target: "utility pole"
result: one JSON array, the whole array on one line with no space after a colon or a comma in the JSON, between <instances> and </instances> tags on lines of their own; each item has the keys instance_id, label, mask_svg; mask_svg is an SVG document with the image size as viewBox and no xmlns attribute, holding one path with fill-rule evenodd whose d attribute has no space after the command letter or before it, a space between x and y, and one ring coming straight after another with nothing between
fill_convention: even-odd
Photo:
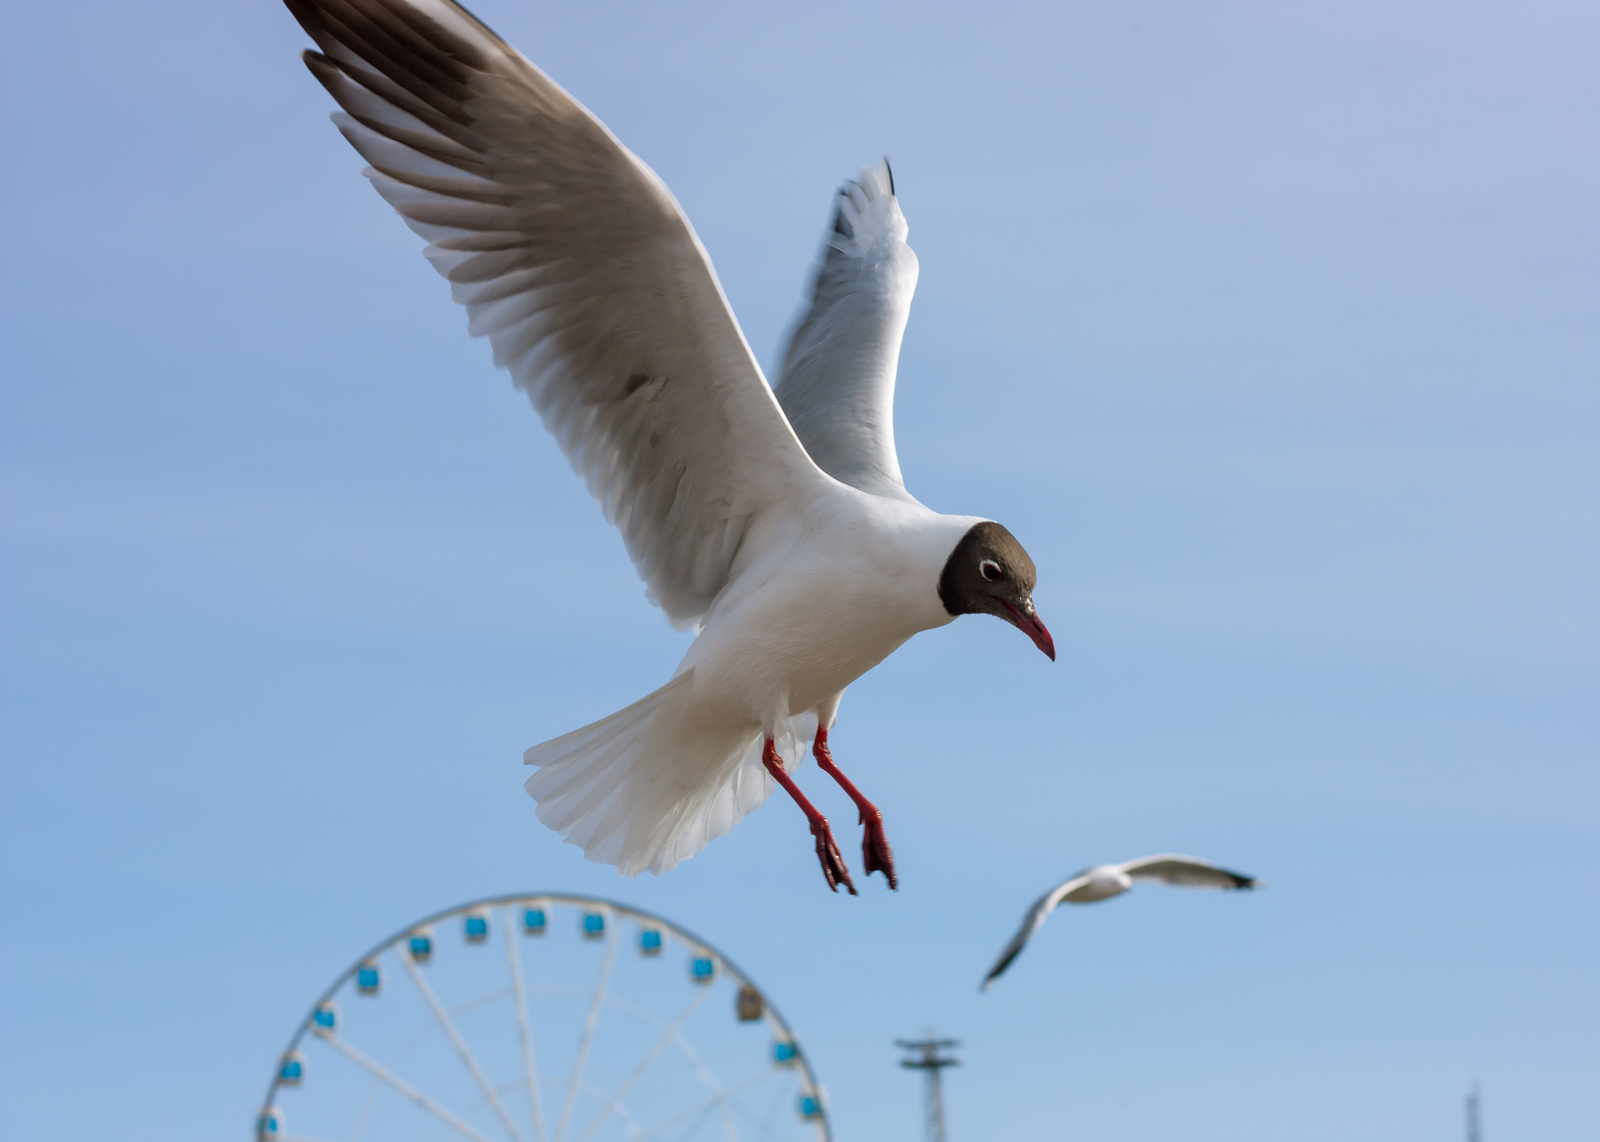
<instances>
[{"instance_id":1,"label":"utility pole","mask_svg":"<svg viewBox=\"0 0 1600 1142\"><path fill-rule=\"evenodd\" d=\"M939 1038L931 1027L925 1040L896 1040L896 1045L912 1053L911 1057L902 1060L900 1064L904 1068L924 1071L927 1079L925 1112L927 1142L946 1142L942 1097L941 1072L944 1067L960 1066L960 1060L940 1054L941 1049L960 1046L959 1041Z\"/></svg>"},{"instance_id":2,"label":"utility pole","mask_svg":"<svg viewBox=\"0 0 1600 1142\"><path fill-rule=\"evenodd\" d=\"M1466 1134L1467 1142L1482 1142L1481 1120L1480 1113L1480 1094L1478 1085L1475 1081L1465 1103L1466 1119Z\"/></svg>"}]
</instances>

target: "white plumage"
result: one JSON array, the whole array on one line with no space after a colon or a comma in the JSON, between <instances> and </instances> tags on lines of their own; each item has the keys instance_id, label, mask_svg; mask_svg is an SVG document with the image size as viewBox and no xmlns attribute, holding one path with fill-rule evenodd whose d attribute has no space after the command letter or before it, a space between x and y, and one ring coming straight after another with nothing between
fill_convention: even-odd
<instances>
[{"instance_id":1,"label":"white plumage","mask_svg":"<svg viewBox=\"0 0 1600 1142\"><path fill-rule=\"evenodd\" d=\"M470 333L485 337L621 534L651 597L677 627L697 626L699 635L668 684L610 717L526 751L539 818L591 858L630 874L666 871L727 831L764 800L814 735L821 751L845 687L917 632L950 622L964 604L1011 620L1053 656L1048 634L1031 608L1032 564L1018 544L1014 578L988 595L945 585L954 550L982 519L937 515L906 493L895 454L891 412L897 358L918 268L886 166L845 185L809 310L795 331L776 396L763 377L692 229L663 183L566 92L452 0L285 0L320 48L306 63L344 109L333 119L367 162L371 183L428 244L425 253L468 313Z\"/></svg>"},{"instance_id":2,"label":"white plumage","mask_svg":"<svg viewBox=\"0 0 1600 1142\"><path fill-rule=\"evenodd\" d=\"M1112 865L1099 865L1078 873L1057 885L1036 901L1025 916L1021 926L984 979L980 989L985 989L1009 967L1051 913L1062 903L1083 904L1100 902L1128 891L1136 880L1154 880L1173 885L1230 890L1246 890L1258 887L1260 882L1254 878L1226 870L1195 857L1176 854L1159 854Z\"/></svg>"}]
</instances>

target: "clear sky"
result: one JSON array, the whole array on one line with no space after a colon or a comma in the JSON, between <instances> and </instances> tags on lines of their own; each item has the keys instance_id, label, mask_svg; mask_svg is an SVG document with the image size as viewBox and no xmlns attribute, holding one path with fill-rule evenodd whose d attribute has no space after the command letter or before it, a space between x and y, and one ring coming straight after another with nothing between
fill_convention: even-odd
<instances>
[{"instance_id":1,"label":"clear sky","mask_svg":"<svg viewBox=\"0 0 1600 1142\"><path fill-rule=\"evenodd\" d=\"M952 1139L1445 1140L1462 1136L1461 1097L1480 1080L1488 1140L1595 1138L1600 956L1600 508L1600 14L1588 3L1192 3L677 5L481 0L477 12L600 116L669 183L699 231L758 356L770 365L803 291L836 184L863 163L890 155L923 272L899 374L898 445L909 487L932 508L1002 519L1039 562L1038 602L1062 653L1053 666L1003 624L975 617L918 638L849 690L834 741L841 762L884 808L903 883L844 899L824 891L800 816L781 796L668 877L621 881L540 826L521 788L523 748L621 707L664 681L686 644L646 602L621 546L562 459L325 117L332 103L296 59L305 37L275 3L7 3L3 19L3 723L0 1133L17 1138L242 1139L277 1052L312 996L362 948L415 916L478 895L535 888L601 892L662 913L722 944L783 1005L828 1087L842 1142L914 1142L919 1092L890 1043L931 1023L966 1042L948 1086ZM1168 849L1197 853L1270 882L1250 897L1153 890L1060 915L988 995L975 985L1035 894L1080 866ZM840 824L847 804L808 766L803 781Z\"/></svg>"}]
</instances>

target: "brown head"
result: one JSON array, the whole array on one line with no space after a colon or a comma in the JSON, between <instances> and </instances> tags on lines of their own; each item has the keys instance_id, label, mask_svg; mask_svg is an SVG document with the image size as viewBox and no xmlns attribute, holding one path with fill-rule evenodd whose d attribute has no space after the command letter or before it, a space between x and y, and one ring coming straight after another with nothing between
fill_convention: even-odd
<instances>
[{"instance_id":1,"label":"brown head","mask_svg":"<svg viewBox=\"0 0 1600 1142\"><path fill-rule=\"evenodd\" d=\"M984 613L999 617L1026 633L1040 650L1054 661L1053 639L1035 612L1032 596L1036 581L1036 567L1025 549L1004 526L987 520L969 529L949 556L939 580L939 596L947 611L953 615Z\"/></svg>"}]
</instances>

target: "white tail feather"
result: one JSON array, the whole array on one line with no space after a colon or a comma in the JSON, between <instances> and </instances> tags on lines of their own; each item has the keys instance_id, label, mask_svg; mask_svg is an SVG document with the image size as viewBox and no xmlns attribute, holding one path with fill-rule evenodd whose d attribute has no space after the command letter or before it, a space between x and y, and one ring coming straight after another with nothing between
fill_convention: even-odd
<instances>
[{"instance_id":1,"label":"white tail feather","mask_svg":"<svg viewBox=\"0 0 1600 1142\"><path fill-rule=\"evenodd\" d=\"M727 832L768 797L776 784L762 764L762 731L683 732L677 708L692 686L692 669L626 708L592 724L526 750L523 761L539 770L525 782L525 789L539 804L536 816L568 842L583 848L587 860L616 866L622 876L666 872ZM794 770L803 755L803 744L813 736L813 717L796 718L777 742L787 770Z\"/></svg>"}]
</instances>

